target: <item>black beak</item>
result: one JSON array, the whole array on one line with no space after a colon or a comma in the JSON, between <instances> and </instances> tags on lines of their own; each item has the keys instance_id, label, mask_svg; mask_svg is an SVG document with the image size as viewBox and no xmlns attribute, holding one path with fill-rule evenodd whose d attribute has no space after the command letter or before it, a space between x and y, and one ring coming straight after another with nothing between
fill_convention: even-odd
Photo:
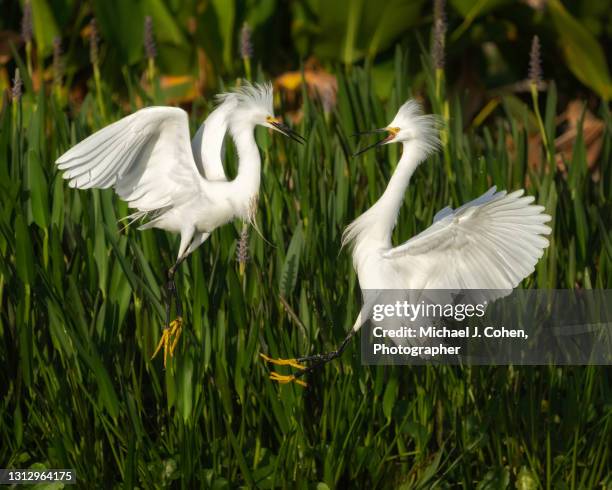
<instances>
[{"instance_id":1,"label":"black beak","mask_svg":"<svg viewBox=\"0 0 612 490\"><path fill-rule=\"evenodd\" d=\"M359 131L353 134L354 137L358 137L360 136L378 133L387 133L388 131L387 129L383 128L378 128L370 130Z\"/></svg>"},{"instance_id":2,"label":"black beak","mask_svg":"<svg viewBox=\"0 0 612 490\"><path fill-rule=\"evenodd\" d=\"M386 133L387 135L386 137L379 141L360 150L356 151L353 155L354 157L359 155L373 148L381 146L390 141L395 137L395 133L386 128L378 128L373 130L361 131L356 133L352 136L359 136L378 133Z\"/></svg>"},{"instance_id":3,"label":"black beak","mask_svg":"<svg viewBox=\"0 0 612 490\"><path fill-rule=\"evenodd\" d=\"M271 122L270 124L276 128L280 132L286 136L300 144L303 144L307 141L301 135L292 129L288 126L280 122Z\"/></svg>"}]
</instances>

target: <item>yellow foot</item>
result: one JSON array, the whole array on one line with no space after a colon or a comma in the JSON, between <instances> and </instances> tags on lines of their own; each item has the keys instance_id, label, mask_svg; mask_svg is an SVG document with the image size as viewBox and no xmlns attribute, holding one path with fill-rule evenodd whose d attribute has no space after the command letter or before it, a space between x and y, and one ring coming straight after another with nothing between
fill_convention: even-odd
<instances>
[{"instance_id":1,"label":"yellow foot","mask_svg":"<svg viewBox=\"0 0 612 490\"><path fill-rule=\"evenodd\" d=\"M295 359L274 359L260 352L260 355L264 361L277 365L284 366L289 366L298 369L302 370L306 369L306 366L302 365ZM295 375L282 375L276 372L271 372L270 377L269 378L282 384L285 384L293 382L302 386L306 387L307 383L295 377Z\"/></svg>"},{"instance_id":2,"label":"yellow foot","mask_svg":"<svg viewBox=\"0 0 612 490\"><path fill-rule=\"evenodd\" d=\"M179 339L182 332L182 317L178 317L171 322L169 326L164 328L161 338L154 353L151 358L152 359L156 357L163 346L164 354L164 368L166 367L167 363L168 352L170 352L170 356L173 356Z\"/></svg>"},{"instance_id":3,"label":"yellow foot","mask_svg":"<svg viewBox=\"0 0 612 490\"><path fill-rule=\"evenodd\" d=\"M290 366L302 370L306 369L306 366L302 365L303 364L298 363L296 359L274 359L260 352L260 356L267 362L277 365L286 366Z\"/></svg>"},{"instance_id":4,"label":"yellow foot","mask_svg":"<svg viewBox=\"0 0 612 490\"><path fill-rule=\"evenodd\" d=\"M182 333L182 326L183 320L180 316L171 322L170 327L171 333L170 331L170 336L174 338L170 347L170 351L172 357L176 348L178 344L179 339Z\"/></svg>"},{"instance_id":5,"label":"yellow foot","mask_svg":"<svg viewBox=\"0 0 612 490\"><path fill-rule=\"evenodd\" d=\"M276 372L271 372L270 379L282 384L285 384L293 382L307 388L307 383L297 378L293 375L282 375Z\"/></svg>"}]
</instances>

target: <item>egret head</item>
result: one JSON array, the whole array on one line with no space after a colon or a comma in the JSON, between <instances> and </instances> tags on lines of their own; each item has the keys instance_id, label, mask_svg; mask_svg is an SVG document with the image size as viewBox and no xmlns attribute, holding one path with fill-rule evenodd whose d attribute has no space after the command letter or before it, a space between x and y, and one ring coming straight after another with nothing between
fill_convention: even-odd
<instances>
[{"instance_id":1,"label":"egret head","mask_svg":"<svg viewBox=\"0 0 612 490\"><path fill-rule=\"evenodd\" d=\"M262 84L252 84L249 82L245 82L240 87L234 88L231 92L220 95L222 101L236 100L236 106L232 116L237 125L246 124L249 126L261 125L272 129L278 131L299 143L303 143L304 138L286 125L278 118L274 116L273 103L273 88L270 82Z\"/></svg>"},{"instance_id":2,"label":"egret head","mask_svg":"<svg viewBox=\"0 0 612 490\"><path fill-rule=\"evenodd\" d=\"M439 135L440 121L439 116L428 114L424 115L420 104L416 101L411 99L402 105L394 118L387 127L357 133L357 135L363 135L375 133L383 133L387 135L381 140L356 152L355 156L360 154L372 148L391 143L410 143L425 153L429 154L437 150L440 145Z\"/></svg>"}]
</instances>

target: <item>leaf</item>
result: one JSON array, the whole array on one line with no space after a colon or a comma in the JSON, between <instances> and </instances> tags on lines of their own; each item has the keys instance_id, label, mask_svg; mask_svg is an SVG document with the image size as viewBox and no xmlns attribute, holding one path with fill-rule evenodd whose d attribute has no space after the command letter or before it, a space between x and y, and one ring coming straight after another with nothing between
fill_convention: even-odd
<instances>
[{"instance_id":1,"label":"leaf","mask_svg":"<svg viewBox=\"0 0 612 490\"><path fill-rule=\"evenodd\" d=\"M29 487L33 490L60 490L65 488L65 487L64 483L58 482L53 482L51 483L40 483L36 484L31 487Z\"/></svg>"},{"instance_id":2,"label":"leaf","mask_svg":"<svg viewBox=\"0 0 612 490\"><path fill-rule=\"evenodd\" d=\"M94 236L94 246L93 253L98 272L98 282L100 291L106 299L107 290L106 292L109 267L109 257L108 248L106 244L104 229L102 221L96 221L95 225L96 229Z\"/></svg>"},{"instance_id":3,"label":"leaf","mask_svg":"<svg viewBox=\"0 0 612 490\"><path fill-rule=\"evenodd\" d=\"M32 16L34 32L38 52L44 57L48 55L52 52L54 38L59 35L59 30L52 10L46 0L31 0L32 10Z\"/></svg>"},{"instance_id":4,"label":"leaf","mask_svg":"<svg viewBox=\"0 0 612 490\"><path fill-rule=\"evenodd\" d=\"M450 39L453 43L455 41L469 29L474 20L480 16L493 10L505 4L511 3L512 0L451 0L451 4L464 18L463 23L451 34Z\"/></svg>"},{"instance_id":5,"label":"leaf","mask_svg":"<svg viewBox=\"0 0 612 490\"><path fill-rule=\"evenodd\" d=\"M26 284L32 284L34 276L33 253L29 228L24 221L22 215L18 214L15 221L16 239L16 265L19 278Z\"/></svg>"},{"instance_id":6,"label":"leaf","mask_svg":"<svg viewBox=\"0 0 612 490\"><path fill-rule=\"evenodd\" d=\"M26 187L29 191L28 202L28 212L30 219L40 227L45 229L48 225L49 219L48 190L47 181L43 172L40 161L39 154L34 151L29 151L26 163L27 167L27 178Z\"/></svg>"},{"instance_id":7,"label":"leaf","mask_svg":"<svg viewBox=\"0 0 612 490\"><path fill-rule=\"evenodd\" d=\"M252 2L247 8L246 20L250 27L254 31L261 25L265 23L274 15L277 8L277 0L257 0L256 2Z\"/></svg>"},{"instance_id":8,"label":"leaf","mask_svg":"<svg viewBox=\"0 0 612 490\"><path fill-rule=\"evenodd\" d=\"M409 2L398 0L391 0L381 3L379 8L372 8L369 2L349 0L337 0L333 2L322 0L308 0L308 11L317 14L308 15L296 4L293 13L295 19L292 32L295 43L304 54L309 45L313 46L311 52L321 59L340 60L345 63L351 63L366 56L373 57L377 53L390 47L402 34L406 32L420 20L420 14L424 1L420 0Z\"/></svg>"},{"instance_id":9,"label":"leaf","mask_svg":"<svg viewBox=\"0 0 612 490\"><path fill-rule=\"evenodd\" d=\"M218 26L223 44L223 59L226 67L232 67L234 57L233 45L235 13L235 4L233 1L221 0L212 0L211 4L213 5L218 21Z\"/></svg>"},{"instance_id":10,"label":"leaf","mask_svg":"<svg viewBox=\"0 0 612 490\"><path fill-rule=\"evenodd\" d=\"M117 0L93 0L93 8L103 37L119 55L122 62L131 65L144 58L144 21L146 16L150 15L153 21L153 34L157 43L179 46L187 46L187 41L183 32L174 18L161 0L148 0L144 2L125 2Z\"/></svg>"},{"instance_id":11,"label":"leaf","mask_svg":"<svg viewBox=\"0 0 612 490\"><path fill-rule=\"evenodd\" d=\"M390 419L392 414L394 405L397 398L398 390L398 383L397 378L393 377L389 381L386 386L383 398L383 412L387 419Z\"/></svg>"},{"instance_id":12,"label":"leaf","mask_svg":"<svg viewBox=\"0 0 612 490\"><path fill-rule=\"evenodd\" d=\"M178 382L177 391L177 406L185 424L191 426L191 422L193 403L193 376L194 368L192 356L187 353L182 359L180 367L177 371Z\"/></svg>"},{"instance_id":13,"label":"leaf","mask_svg":"<svg viewBox=\"0 0 612 490\"><path fill-rule=\"evenodd\" d=\"M537 479L531 470L523 466L516 477L516 481L515 485L517 490L536 490L538 487Z\"/></svg>"},{"instance_id":14,"label":"leaf","mask_svg":"<svg viewBox=\"0 0 612 490\"><path fill-rule=\"evenodd\" d=\"M384 50L391 46L398 35L417 23L420 18L420 13L424 2L420 0L414 1L408 2L393 2L387 1L382 4L382 13L371 36L368 48L368 55L371 59L380 51Z\"/></svg>"},{"instance_id":15,"label":"leaf","mask_svg":"<svg viewBox=\"0 0 612 490\"><path fill-rule=\"evenodd\" d=\"M59 173L54 176L53 190L52 192L53 198L51 216L51 224L57 226L58 230L62 233L64 222L64 200L63 179Z\"/></svg>"},{"instance_id":16,"label":"leaf","mask_svg":"<svg viewBox=\"0 0 612 490\"><path fill-rule=\"evenodd\" d=\"M15 442L18 447L22 445L23 439L23 418L21 409L18 403L14 411L13 418L14 432Z\"/></svg>"},{"instance_id":17,"label":"leaf","mask_svg":"<svg viewBox=\"0 0 612 490\"><path fill-rule=\"evenodd\" d=\"M423 485L433 478L437 472L440 465L442 455L442 451L440 449L435 455L432 460L432 461L424 471L419 482L420 485Z\"/></svg>"},{"instance_id":18,"label":"leaf","mask_svg":"<svg viewBox=\"0 0 612 490\"><path fill-rule=\"evenodd\" d=\"M145 15L151 15L153 23L154 35L157 41L179 45L182 45L186 43L185 35L168 9L162 0L147 0L145 8Z\"/></svg>"},{"instance_id":19,"label":"leaf","mask_svg":"<svg viewBox=\"0 0 612 490\"><path fill-rule=\"evenodd\" d=\"M612 81L604 52L594 36L568 12L559 0L550 0L548 4L552 18L558 32L558 38L570 70L584 84L591 88L607 101L612 97Z\"/></svg>"},{"instance_id":20,"label":"leaf","mask_svg":"<svg viewBox=\"0 0 612 490\"><path fill-rule=\"evenodd\" d=\"M119 413L119 401L110 376L107 370L104 366L101 360L95 352L91 352L93 353L84 355L90 366L97 380L99 392L99 398L102 404L113 419L116 419Z\"/></svg>"},{"instance_id":21,"label":"leaf","mask_svg":"<svg viewBox=\"0 0 612 490\"><path fill-rule=\"evenodd\" d=\"M144 31L145 5L141 2L127 2L119 0L93 0L92 5L101 33L102 40L108 44L111 50L118 54L120 63L125 63L129 65L136 63L144 57Z\"/></svg>"},{"instance_id":22,"label":"leaf","mask_svg":"<svg viewBox=\"0 0 612 490\"><path fill-rule=\"evenodd\" d=\"M476 487L477 490L503 490L507 488L509 484L510 478L508 470L500 467L501 468L490 469L485 475L482 481L480 481Z\"/></svg>"},{"instance_id":23,"label":"leaf","mask_svg":"<svg viewBox=\"0 0 612 490\"><path fill-rule=\"evenodd\" d=\"M253 480L249 467L244 457L243 450L243 446L237 441L230 423L226 417L223 418L226 424L226 431L236 458L235 460L240 468L245 481L249 487L255 487Z\"/></svg>"},{"instance_id":24,"label":"leaf","mask_svg":"<svg viewBox=\"0 0 612 490\"><path fill-rule=\"evenodd\" d=\"M280 291L282 296L286 298L290 295L294 288L296 283L301 253L304 241L302 222L300 221L295 229L281 270Z\"/></svg>"},{"instance_id":25,"label":"leaf","mask_svg":"<svg viewBox=\"0 0 612 490\"><path fill-rule=\"evenodd\" d=\"M456 9L464 18L469 17L474 19L481 15L485 14L506 3L510 3L511 0L451 0L450 3L454 9Z\"/></svg>"}]
</instances>

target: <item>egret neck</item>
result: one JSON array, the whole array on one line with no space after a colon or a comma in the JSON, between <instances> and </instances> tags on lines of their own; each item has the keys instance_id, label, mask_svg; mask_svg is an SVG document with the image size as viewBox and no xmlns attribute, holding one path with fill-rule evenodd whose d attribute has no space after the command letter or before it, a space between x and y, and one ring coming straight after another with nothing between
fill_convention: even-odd
<instances>
[{"instance_id":1,"label":"egret neck","mask_svg":"<svg viewBox=\"0 0 612 490\"><path fill-rule=\"evenodd\" d=\"M372 226L370 230L370 238L384 242L390 247L391 245L391 235L396 223L398 214L405 197L405 192L412 176L418 166L426 157L426 153L420 151L419 145L413 141L405 141L402 145L402 155L392 176L384 192L379 199L372 207L370 211L376 214L377 219L372 221Z\"/></svg>"},{"instance_id":2,"label":"egret neck","mask_svg":"<svg viewBox=\"0 0 612 490\"><path fill-rule=\"evenodd\" d=\"M229 98L213 110L198 130L195 135L192 142L192 148L196 164L207 180L213 181L220 180L226 180L226 178L221 157L223 144L228 125L228 120L232 111L235 109L236 103L235 99Z\"/></svg>"},{"instance_id":3,"label":"egret neck","mask_svg":"<svg viewBox=\"0 0 612 490\"><path fill-rule=\"evenodd\" d=\"M238 155L238 171L236 177L232 183L235 191L235 195L240 199L240 205L239 216L248 221L252 221L254 214L253 206L256 206L261 178L261 159L254 135L255 125L251 123L234 119L230 125L230 130L235 143Z\"/></svg>"},{"instance_id":4,"label":"egret neck","mask_svg":"<svg viewBox=\"0 0 612 490\"><path fill-rule=\"evenodd\" d=\"M387 249L391 247L391 235L396 223L398 214L404 199L406 189L414 172L420 163L426 158L427 154L416 141L407 140L402 143L403 148L402 155L390 180L383 194L371 208L349 225L345 233L343 243L353 242L355 253L359 254L373 248Z\"/></svg>"}]
</instances>

